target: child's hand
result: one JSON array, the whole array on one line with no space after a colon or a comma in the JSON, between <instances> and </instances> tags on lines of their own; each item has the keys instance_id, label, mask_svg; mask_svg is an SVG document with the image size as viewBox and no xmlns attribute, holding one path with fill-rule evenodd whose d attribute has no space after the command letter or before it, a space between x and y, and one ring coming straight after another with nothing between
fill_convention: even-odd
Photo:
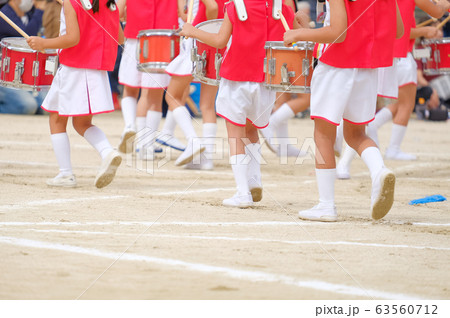
<instances>
[{"instance_id":1,"label":"child's hand","mask_svg":"<svg viewBox=\"0 0 450 318\"><path fill-rule=\"evenodd\" d=\"M450 8L450 2L447 0L437 0L436 3L436 5L440 7L444 12L444 13L448 11Z\"/></svg>"},{"instance_id":2,"label":"child's hand","mask_svg":"<svg viewBox=\"0 0 450 318\"><path fill-rule=\"evenodd\" d=\"M180 33L181 36L190 37L194 37L194 34L196 29L193 25L189 23L185 23Z\"/></svg>"},{"instance_id":3,"label":"child's hand","mask_svg":"<svg viewBox=\"0 0 450 318\"><path fill-rule=\"evenodd\" d=\"M299 31L302 29L298 29L294 30L289 30L284 33L283 42L284 40L284 45L288 47L292 46L292 43L297 42L296 37L298 37Z\"/></svg>"},{"instance_id":4,"label":"child's hand","mask_svg":"<svg viewBox=\"0 0 450 318\"><path fill-rule=\"evenodd\" d=\"M427 27L423 27L424 31L425 31L424 36L426 38L435 38L439 37L440 33L440 30L438 28L431 26L425 26Z\"/></svg>"},{"instance_id":5,"label":"child's hand","mask_svg":"<svg viewBox=\"0 0 450 318\"><path fill-rule=\"evenodd\" d=\"M32 36L27 39L28 46L29 45L33 50L40 51L44 51L45 47L44 46L44 39L40 37L34 36Z\"/></svg>"}]
</instances>

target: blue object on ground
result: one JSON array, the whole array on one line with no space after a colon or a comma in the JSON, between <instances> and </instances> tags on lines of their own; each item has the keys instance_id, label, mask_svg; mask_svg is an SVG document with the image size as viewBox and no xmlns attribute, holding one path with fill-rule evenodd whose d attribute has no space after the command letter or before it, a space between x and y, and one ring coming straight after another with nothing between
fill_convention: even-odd
<instances>
[{"instance_id":1,"label":"blue object on ground","mask_svg":"<svg viewBox=\"0 0 450 318\"><path fill-rule=\"evenodd\" d=\"M440 195L431 195L433 196L429 196L422 198L413 200L409 202L409 205L426 204L424 203L436 202L445 201L447 200L444 196Z\"/></svg>"}]
</instances>

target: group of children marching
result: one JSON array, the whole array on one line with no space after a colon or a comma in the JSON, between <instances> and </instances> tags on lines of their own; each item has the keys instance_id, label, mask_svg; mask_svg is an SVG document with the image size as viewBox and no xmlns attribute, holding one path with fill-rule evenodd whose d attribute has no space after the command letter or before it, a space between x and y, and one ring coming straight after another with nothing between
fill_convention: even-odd
<instances>
[{"instance_id":1,"label":"group of children marching","mask_svg":"<svg viewBox=\"0 0 450 318\"><path fill-rule=\"evenodd\" d=\"M320 42L319 61L314 71L311 86L311 117L314 121L314 138L316 146L316 176L319 193L319 203L311 209L299 211L299 217L306 220L337 221L334 190L336 171L334 148L337 127L343 119L343 134L348 145L359 154L369 169L372 181L371 214L373 219L381 219L390 211L394 200L395 175L384 164L383 158L375 141L366 135L366 125L375 119L376 103L378 88L398 86L399 82L392 83L392 76L381 77L378 72L382 67L389 74L398 74L395 58L407 58L408 50L396 48L401 43L405 49L412 26L414 3L429 0L355 0L325 0L327 14L323 27L315 29L302 28L301 18L282 0L200 0L194 8L197 18L183 25L179 35L183 36L180 55L167 69L168 74L148 74L137 71L135 55L139 29L173 29L179 27L178 17L186 19L185 0L119 1L116 6L113 0L93 0L91 9L83 8L81 0L64 0L60 37L53 39L29 38L28 43L33 49L60 48L60 66L43 107L50 112L50 129L53 146L61 172L47 183L52 186L76 186L70 160L70 146L66 131L68 117L72 117L74 127L100 154L102 161L95 183L100 189L111 182L121 161L121 155L114 150L101 130L91 123L93 114L114 111L106 72L113 67L117 42L122 43L122 30L119 23L119 13L127 19L125 30L126 42L118 79L125 86L122 104L125 126L119 147L120 152L130 151L128 146L138 132L146 128L153 137L148 144L136 145L142 159L151 157L156 150L154 141L184 151L176 161L176 165L191 165L196 156L202 156L201 169L212 169L213 138L217 135L216 114L225 119L230 149L230 161L237 188L235 195L222 201L227 206L246 208L261 200L263 192L260 165L261 148L257 131L268 126L276 94L264 86L265 41L282 41L289 47L296 41ZM184 106L192 73L192 64L183 62L189 57L192 39L197 39L213 47L227 49L220 71L221 78L216 100L216 87L206 85L202 87L201 106L203 117L203 138L208 142L200 142L192 125L190 115ZM217 18L224 18L218 34L207 32L195 27L198 23ZM169 109L163 129L157 134L161 118L161 105L165 87ZM441 0L430 9L434 17L442 16L449 6L448 0ZM172 135L176 124L180 126L187 140L186 147ZM278 11L278 7L291 26L300 27L285 32Z\"/></svg>"}]
</instances>

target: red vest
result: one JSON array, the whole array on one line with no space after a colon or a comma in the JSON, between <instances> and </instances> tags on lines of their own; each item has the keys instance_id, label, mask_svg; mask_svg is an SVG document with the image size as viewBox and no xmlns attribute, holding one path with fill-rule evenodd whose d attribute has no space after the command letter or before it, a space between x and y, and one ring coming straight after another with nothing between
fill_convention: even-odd
<instances>
[{"instance_id":1,"label":"red vest","mask_svg":"<svg viewBox=\"0 0 450 318\"><path fill-rule=\"evenodd\" d=\"M206 8L203 2L203 1L200 0L199 3L198 11L192 24L195 26L200 23L207 21L206 12ZM229 0L215 0L218 5L218 14L217 19L223 19L224 17L224 4Z\"/></svg>"},{"instance_id":2,"label":"red vest","mask_svg":"<svg viewBox=\"0 0 450 318\"><path fill-rule=\"evenodd\" d=\"M395 1L391 0L361 0L353 1L345 0L347 15L347 25L348 27L345 40L341 43L330 43L320 58L322 62L333 67L344 68L375 68L391 66L393 62L394 44L396 33L396 8Z\"/></svg>"},{"instance_id":3,"label":"red vest","mask_svg":"<svg viewBox=\"0 0 450 318\"><path fill-rule=\"evenodd\" d=\"M125 38L136 39L139 31L151 29L178 29L178 7L177 0L128 0L126 7L127 21L124 32Z\"/></svg>"},{"instance_id":4,"label":"red vest","mask_svg":"<svg viewBox=\"0 0 450 318\"><path fill-rule=\"evenodd\" d=\"M236 81L264 82L264 74L265 42L281 35L278 31L272 32L272 28L277 24L279 28L283 28L281 20L274 20L272 16L272 0L246 0L245 4L248 17L247 21L239 21L234 3L231 2L225 5L227 14L233 26L232 37L232 42L224 57L220 71L220 75L226 79ZM284 11L286 7L283 7L283 15L289 15ZM277 39L282 40L282 32L281 37Z\"/></svg>"},{"instance_id":5,"label":"red vest","mask_svg":"<svg viewBox=\"0 0 450 318\"><path fill-rule=\"evenodd\" d=\"M76 13L80 32L80 41L76 46L62 50L59 54L59 59L60 63L70 67L91 69L112 71L116 60L118 43L119 19L119 14L118 10L112 11L106 7L107 0L100 0L99 11L94 14L92 10L87 11L83 9L80 0L70 0L73 7Z\"/></svg>"},{"instance_id":6,"label":"red vest","mask_svg":"<svg viewBox=\"0 0 450 318\"><path fill-rule=\"evenodd\" d=\"M394 51L394 57L401 58L406 57L408 52L412 51L414 44L415 40L410 38L411 28L415 27L415 19L414 15L415 5L415 0L397 0L398 5L400 10L404 26L404 35L399 39L395 40Z\"/></svg>"},{"instance_id":7,"label":"red vest","mask_svg":"<svg viewBox=\"0 0 450 318\"><path fill-rule=\"evenodd\" d=\"M283 25L280 20L269 19L268 22L269 22L268 31L269 32L268 37L268 41L283 41L283 37L285 32L285 29ZM288 24L290 29L294 28L293 27L293 23L295 15L295 14L291 7L283 3L282 12L285 19Z\"/></svg>"}]
</instances>

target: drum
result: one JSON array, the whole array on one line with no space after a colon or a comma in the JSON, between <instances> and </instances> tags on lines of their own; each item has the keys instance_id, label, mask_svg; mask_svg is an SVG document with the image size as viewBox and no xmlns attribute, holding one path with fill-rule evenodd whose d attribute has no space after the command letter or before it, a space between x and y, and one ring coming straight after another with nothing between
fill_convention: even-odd
<instances>
[{"instance_id":1,"label":"drum","mask_svg":"<svg viewBox=\"0 0 450 318\"><path fill-rule=\"evenodd\" d=\"M45 50L45 52L38 52L31 49L24 38L14 37L3 38L0 43L2 55L1 56L0 79L0 85L10 87L36 91L49 88L52 82L58 66L58 59L56 50Z\"/></svg>"},{"instance_id":2,"label":"drum","mask_svg":"<svg viewBox=\"0 0 450 318\"><path fill-rule=\"evenodd\" d=\"M297 42L298 51L291 47L285 47L282 41L269 41L265 43L266 57L264 63L265 82L264 86L271 90L292 93L310 93L310 86L313 70L313 56L314 42Z\"/></svg>"},{"instance_id":3,"label":"drum","mask_svg":"<svg viewBox=\"0 0 450 318\"><path fill-rule=\"evenodd\" d=\"M424 74L429 75L450 74L450 38L443 38L441 39L427 39L422 42L423 46L431 51L429 56L424 64Z\"/></svg>"},{"instance_id":4,"label":"drum","mask_svg":"<svg viewBox=\"0 0 450 318\"><path fill-rule=\"evenodd\" d=\"M143 72L160 73L164 73L167 66L180 52L179 37L175 32L175 30L161 29L155 29L151 30L144 30L139 32L137 37L138 41L137 54L138 65L137 66L138 70Z\"/></svg>"},{"instance_id":5,"label":"drum","mask_svg":"<svg viewBox=\"0 0 450 318\"><path fill-rule=\"evenodd\" d=\"M217 49L206 44L198 40L194 40L194 46L192 50L192 60L194 64L193 74L196 79L203 83L210 85L218 86L220 81L220 76L219 74L223 56L225 52L226 48L221 49ZM197 25L196 27L207 32L214 33L218 33L224 19L216 19L203 22Z\"/></svg>"}]
</instances>

